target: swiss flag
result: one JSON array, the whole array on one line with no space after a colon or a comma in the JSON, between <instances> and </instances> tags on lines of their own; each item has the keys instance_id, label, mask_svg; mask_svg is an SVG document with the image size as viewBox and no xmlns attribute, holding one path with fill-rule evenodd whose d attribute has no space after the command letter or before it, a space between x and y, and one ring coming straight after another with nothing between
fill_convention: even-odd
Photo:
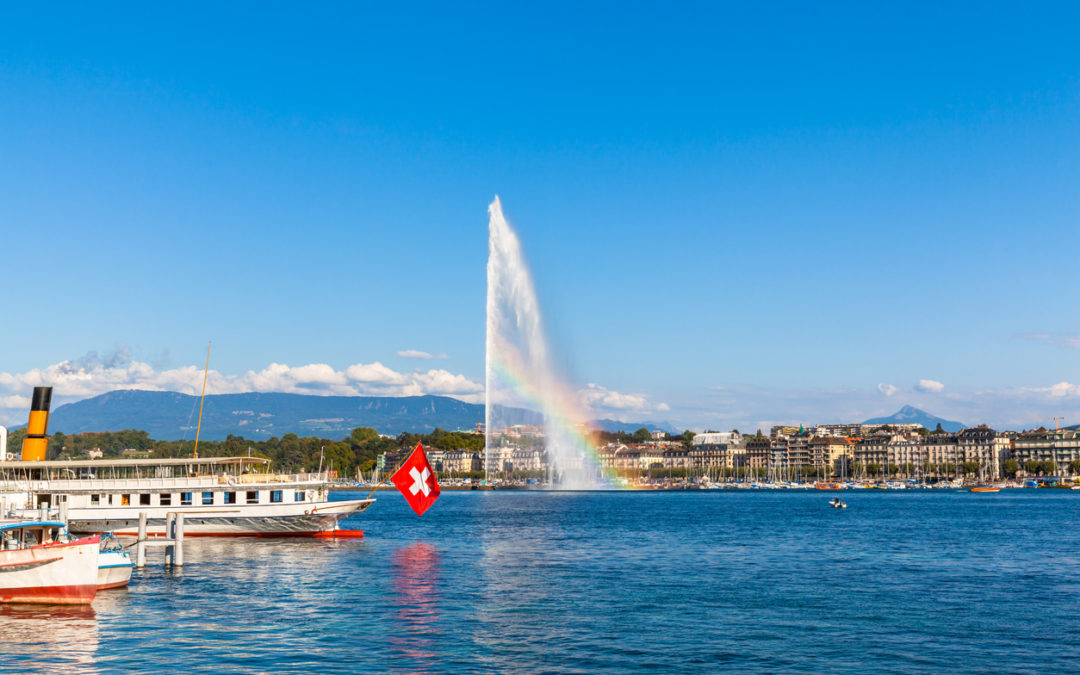
<instances>
[{"instance_id":1,"label":"swiss flag","mask_svg":"<svg viewBox=\"0 0 1080 675\"><path fill-rule=\"evenodd\" d=\"M440 494L440 489L433 471L419 442L416 447L406 461L402 463L396 472L391 476L391 480L405 497L411 507L418 515L422 515L437 499Z\"/></svg>"}]
</instances>

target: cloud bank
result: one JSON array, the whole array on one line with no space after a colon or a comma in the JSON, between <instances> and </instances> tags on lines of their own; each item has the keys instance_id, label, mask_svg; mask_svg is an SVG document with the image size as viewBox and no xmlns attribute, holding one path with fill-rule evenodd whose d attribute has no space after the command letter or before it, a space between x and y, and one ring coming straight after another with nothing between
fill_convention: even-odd
<instances>
[{"instance_id":1,"label":"cloud bank","mask_svg":"<svg viewBox=\"0 0 1080 675\"><path fill-rule=\"evenodd\" d=\"M484 403L484 385L462 374L442 369L420 369L410 372L398 371L379 362L353 364L340 370L322 362L296 366L276 363L240 374L227 374L211 369L207 376L207 392L215 394L254 392L277 392L319 395L368 396L415 396L428 394L449 396L472 403ZM198 396L202 388L203 368L193 365L171 368L156 368L148 363L132 360L126 349L103 356L93 351L79 359L63 361L45 368L18 373L0 372L0 424L25 424L30 404L30 393L35 386L54 386L54 406L116 390L135 389L179 392ZM622 394L594 383L578 392L582 405L596 416L620 416L669 411L667 404L653 404L642 394Z\"/></svg>"},{"instance_id":2,"label":"cloud bank","mask_svg":"<svg viewBox=\"0 0 1080 675\"><path fill-rule=\"evenodd\" d=\"M213 369L207 374L207 391L212 393L275 392L332 395L410 396L428 394L447 395L474 403L483 401L483 385L470 378L441 369L434 369L399 372L378 362L353 364L342 370L318 363L296 366L273 363L260 370L251 370L241 374L225 374ZM94 352L80 359L64 361L45 368L18 373L0 372L0 420L7 424L24 423L30 403L29 394L34 386L54 386L54 405L93 396L119 389L136 389L170 391L199 395L204 369L194 365L159 370L146 363L115 356L101 358Z\"/></svg>"}]
</instances>

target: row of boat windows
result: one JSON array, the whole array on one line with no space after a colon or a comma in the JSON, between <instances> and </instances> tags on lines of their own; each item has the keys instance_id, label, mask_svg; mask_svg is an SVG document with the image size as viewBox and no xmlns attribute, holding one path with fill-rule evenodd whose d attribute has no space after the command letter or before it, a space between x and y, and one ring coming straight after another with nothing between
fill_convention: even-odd
<instances>
[{"instance_id":1,"label":"row of boat windows","mask_svg":"<svg viewBox=\"0 0 1080 675\"><path fill-rule=\"evenodd\" d=\"M131 505L146 506L181 506L226 504L238 504L239 495L243 495L245 504L261 504L261 491L226 492L204 491L202 492L182 492L177 495L169 493L136 493L115 495L111 494L90 494L90 506L113 505L127 506ZM280 490L268 491L270 503L283 503L287 492ZM292 492L293 502L305 502L305 491ZM178 501L174 501L174 497L178 497ZM220 501L216 495L221 495ZM154 498L157 497L156 504Z\"/></svg>"}]
</instances>

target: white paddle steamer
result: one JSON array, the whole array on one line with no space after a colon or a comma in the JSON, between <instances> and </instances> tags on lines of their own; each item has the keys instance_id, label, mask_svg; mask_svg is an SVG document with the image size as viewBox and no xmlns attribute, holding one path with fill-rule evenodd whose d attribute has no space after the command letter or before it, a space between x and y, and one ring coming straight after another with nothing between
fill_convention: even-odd
<instances>
[{"instance_id":1,"label":"white paddle steamer","mask_svg":"<svg viewBox=\"0 0 1080 675\"><path fill-rule=\"evenodd\" d=\"M184 513L185 536L357 536L353 531L341 531L337 525L344 518L367 509L375 499L330 501L328 474L285 474L272 472L269 459L254 457L135 459L56 461L0 461L0 513L9 517L39 517L47 513L67 522L72 533L114 532L119 536L135 536L141 511L148 515L148 534L162 536L168 513Z\"/></svg>"}]
</instances>

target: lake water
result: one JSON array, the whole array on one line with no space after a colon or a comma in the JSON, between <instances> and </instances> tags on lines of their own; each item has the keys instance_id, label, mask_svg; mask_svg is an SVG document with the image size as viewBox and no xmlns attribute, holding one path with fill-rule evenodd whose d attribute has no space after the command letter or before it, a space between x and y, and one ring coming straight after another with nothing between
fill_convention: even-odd
<instances>
[{"instance_id":1,"label":"lake water","mask_svg":"<svg viewBox=\"0 0 1080 675\"><path fill-rule=\"evenodd\" d=\"M999 493L848 491L848 510L830 509L826 503L835 493L789 491L558 493L532 492L448 492L420 519L395 492L380 492L377 505L344 525L366 530L363 541L283 540L189 540L185 545L186 568L166 572L155 549L145 570L136 572L129 590L102 592L89 609L0 607L0 671L120 672L124 671L229 672L597 672L737 670L752 672L938 672L942 670L1037 672L1080 669L1080 491L1012 490Z\"/></svg>"}]
</instances>

